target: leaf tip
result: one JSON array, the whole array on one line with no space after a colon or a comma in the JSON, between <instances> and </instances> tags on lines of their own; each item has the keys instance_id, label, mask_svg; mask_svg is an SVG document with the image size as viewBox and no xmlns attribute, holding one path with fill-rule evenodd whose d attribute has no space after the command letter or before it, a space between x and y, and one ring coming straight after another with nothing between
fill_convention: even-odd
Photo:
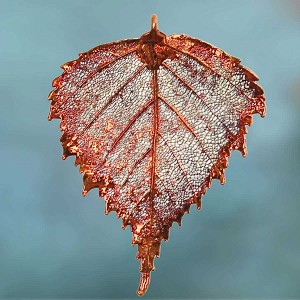
<instances>
[{"instance_id":1,"label":"leaf tip","mask_svg":"<svg viewBox=\"0 0 300 300\"><path fill-rule=\"evenodd\" d=\"M140 275L140 279L139 286L137 291L137 295L139 296L143 296L147 291L150 281L150 272L141 272Z\"/></svg>"},{"instance_id":2,"label":"leaf tip","mask_svg":"<svg viewBox=\"0 0 300 300\"><path fill-rule=\"evenodd\" d=\"M195 199L195 202L197 210L201 210L202 208L202 201L201 197L199 197Z\"/></svg>"},{"instance_id":3,"label":"leaf tip","mask_svg":"<svg viewBox=\"0 0 300 300\"><path fill-rule=\"evenodd\" d=\"M60 66L63 70L68 71L76 64L77 60L75 60L67 62Z\"/></svg>"},{"instance_id":4,"label":"leaf tip","mask_svg":"<svg viewBox=\"0 0 300 300\"><path fill-rule=\"evenodd\" d=\"M224 176L220 178L220 183L221 185L225 185L226 181L226 179L225 174Z\"/></svg>"}]
</instances>

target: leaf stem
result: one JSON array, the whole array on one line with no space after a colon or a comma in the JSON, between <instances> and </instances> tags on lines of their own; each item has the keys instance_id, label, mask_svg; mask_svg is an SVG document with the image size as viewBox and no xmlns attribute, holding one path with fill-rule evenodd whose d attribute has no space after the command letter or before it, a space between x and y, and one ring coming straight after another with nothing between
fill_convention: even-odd
<instances>
[{"instance_id":1,"label":"leaf stem","mask_svg":"<svg viewBox=\"0 0 300 300\"><path fill-rule=\"evenodd\" d=\"M151 19L151 31L157 31L158 23L158 19L156 14L152 14Z\"/></svg>"}]
</instances>

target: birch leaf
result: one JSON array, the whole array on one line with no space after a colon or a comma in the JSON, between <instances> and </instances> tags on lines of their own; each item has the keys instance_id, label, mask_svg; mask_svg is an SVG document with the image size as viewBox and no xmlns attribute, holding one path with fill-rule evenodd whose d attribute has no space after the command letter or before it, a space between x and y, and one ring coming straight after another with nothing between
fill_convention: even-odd
<instances>
[{"instance_id":1,"label":"birch leaf","mask_svg":"<svg viewBox=\"0 0 300 300\"><path fill-rule=\"evenodd\" d=\"M256 84L258 77L251 71L240 64L240 60L229 55L217 47L197 39L184 35L173 35L167 36L157 29L157 17L153 15L150 31L137 39L124 40L99 46L79 55L79 59L63 64L64 73L53 81L54 90L49 94L51 105L49 120L56 118L61 119L63 159L71 155L76 157L75 164L79 166L84 180L83 195L93 188L98 188L100 197L104 197L106 215L113 210L123 221L123 228L130 225L133 236L132 243L138 245L137 257L140 261L140 270L141 274L138 295L144 295L150 282L150 274L154 267L154 258L159 256L161 241L168 239L169 231L174 221L181 223L181 218L194 202L199 210L201 206L201 197L210 186L212 179L219 179L222 185L226 182L224 173L231 150L239 150L245 157L247 153L245 139L247 125L251 125L253 114L258 113L264 117L266 109L262 88Z\"/></svg>"}]
</instances>

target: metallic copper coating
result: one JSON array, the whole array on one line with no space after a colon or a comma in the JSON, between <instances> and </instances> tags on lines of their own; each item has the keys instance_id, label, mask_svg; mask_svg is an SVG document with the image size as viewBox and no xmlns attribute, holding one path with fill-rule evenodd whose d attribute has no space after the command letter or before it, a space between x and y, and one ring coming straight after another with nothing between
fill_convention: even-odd
<instances>
[{"instance_id":1,"label":"metallic copper coating","mask_svg":"<svg viewBox=\"0 0 300 300\"><path fill-rule=\"evenodd\" d=\"M150 274L154 269L154 258L159 256L161 241L168 239L170 227L174 221L180 224L183 214L189 211L191 203L200 209L202 204L201 197L211 185L212 179L218 179L221 184L225 183L225 169L228 165L228 158L232 150L239 150L243 156L247 156L246 141L246 125L252 125L252 115L257 113L264 117L266 113L266 108L263 90L256 82L258 78L252 71L240 65L240 60L229 55L219 48L197 39L184 35L173 35L167 36L157 29L157 16L153 15L151 21L151 30L139 39L124 40L99 46L79 55L79 59L63 64L64 73L53 81L53 89L48 97L51 102L49 120L56 118L61 119L60 128L63 132L61 139L64 159L72 155L76 156L75 165L80 165L80 171L83 175L83 196L92 188L99 188L99 197L104 197L106 215L113 210L123 221L123 228L130 224L133 236L132 245L138 245L137 257L140 261L140 270L141 274L138 295L144 295L150 282Z\"/></svg>"}]
</instances>

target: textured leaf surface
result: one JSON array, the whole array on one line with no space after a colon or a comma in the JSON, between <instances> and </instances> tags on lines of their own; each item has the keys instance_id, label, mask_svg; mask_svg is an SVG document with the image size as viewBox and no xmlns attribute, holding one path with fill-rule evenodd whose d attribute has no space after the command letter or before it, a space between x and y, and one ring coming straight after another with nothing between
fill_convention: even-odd
<instances>
[{"instance_id":1,"label":"textured leaf surface","mask_svg":"<svg viewBox=\"0 0 300 300\"><path fill-rule=\"evenodd\" d=\"M100 196L105 198L106 212L115 211L123 220L123 227L129 224L133 233L133 244L139 244L137 257L141 262L141 278L138 292L141 296L147 289L150 279L150 273L154 268L154 257L158 256L162 239L166 240L173 221L180 222L182 216L193 202L201 208L201 196L210 185L213 178L218 178L222 184L225 183L224 169L231 150L239 149L245 157L247 152L245 143L246 125L251 125L252 114L256 113L265 116L265 104L262 88L255 83L258 79L251 71L240 65L240 61L211 45L185 35L176 35L166 36L157 30L154 17L151 31L138 39L126 40L99 46L85 53L80 54L79 58L63 65L64 73L53 81L55 89L50 93L51 107L49 119L60 118L63 133L61 140L64 152L63 159L72 154L76 156L75 164L80 164L80 170L84 175L84 195L92 188L99 187Z\"/></svg>"}]
</instances>

